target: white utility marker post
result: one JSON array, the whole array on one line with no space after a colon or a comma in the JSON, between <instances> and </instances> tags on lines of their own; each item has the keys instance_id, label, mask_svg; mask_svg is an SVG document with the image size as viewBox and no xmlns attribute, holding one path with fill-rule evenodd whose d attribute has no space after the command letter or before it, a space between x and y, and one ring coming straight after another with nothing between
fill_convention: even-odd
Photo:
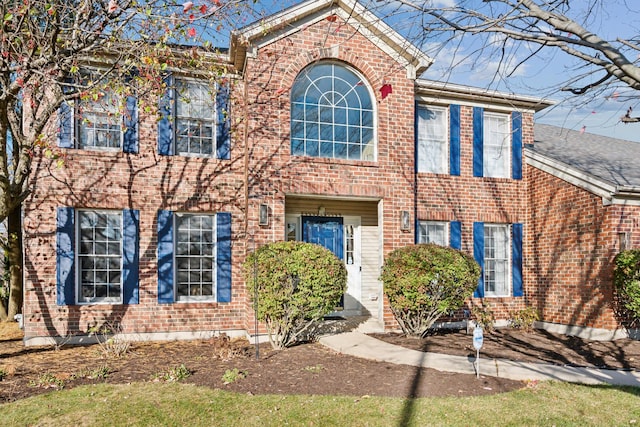
<instances>
[{"instance_id":1,"label":"white utility marker post","mask_svg":"<svg viewBox=\"0 0 640 427\"><path fill-rule=\"evenodd\" d=\"M476 359L475 361L477 378L479 378L480 373L479 364L479 351L483 345L483 330L480 326L475 326L473 334L473 344L476 351Z\"/></svg>"}]
</instances>

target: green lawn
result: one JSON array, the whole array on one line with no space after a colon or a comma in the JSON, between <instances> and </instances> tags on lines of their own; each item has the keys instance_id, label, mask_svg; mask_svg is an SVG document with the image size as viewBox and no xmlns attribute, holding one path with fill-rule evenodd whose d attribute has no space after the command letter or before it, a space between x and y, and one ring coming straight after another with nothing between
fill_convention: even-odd
<instances>
[{"instance_id":1,"label":"green lawn","mask_svg":"<svg viewBox=\"0 0 640 427\"><path fill-rule=\"evenodd\" d=\"M640 389L605 386L584 386L561 383L541 383L535 387L509 393L482 397L407 399L371 397L317 396L252 396L202 388L186 384L142 383L129 385L95 385L54 392L8 404L0 405L0 421L7 426L41 425L46 426L116 426L123 425L154 426L380 426L420 426L443 425L478 426L563 426L568 425L619 426L640 425Z\"/></svg>"}]
</instances>

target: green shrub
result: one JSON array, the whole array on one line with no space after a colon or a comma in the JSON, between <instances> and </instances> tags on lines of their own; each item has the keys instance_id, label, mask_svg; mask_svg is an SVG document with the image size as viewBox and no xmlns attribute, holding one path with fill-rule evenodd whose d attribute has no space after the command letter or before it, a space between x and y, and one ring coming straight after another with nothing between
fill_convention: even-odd
<instances>
[{"instance_id":1,"label":"green shrub","mask_svg":"<svg viewBox=\"0 0 640 427\"><path fill-rule=\"evenodd\" d=\"M227 369L223 375L222 378L223 384L227 385L238 381L242 379L246 378L248 372L240 370L237 368L232 369L234 370Z\"/></svg>"},{"instance_id":2,"label":"green shrub","mask_svg":"<svg viewBox=\"0 0 640 427\"><path fill-rule=\"evenodd\" d=\"M470 297L477 285L480 274L480 267L471 256L455 249L431 244L418 244L396 249L387 256L380 278L384 286L384 291L389 300L392 312L406 336L425 337L433 323L442 315L461 307L466 299Z\"/></svg>"},{"instance_id":3,"label":"green shrub","mask_svg":"<svg viewBox=\"0 0 640 427\"><path fill-rule=\"evenodd\" d=\"M523 330L529 332L533 330L533 326L534 322L539 320L539 314L537 310L533 307L530 306L512 313L511 314L510 323L513 328Z\"/></svg>"},{"instance_id":4,"label":"green shrub","mask_svg":"<svg viewBox=\"0 0 640 427\"><path fill-rule=\"evenodd\" d=\"M256 252L249 254L243 266L243 272L251 299L254 298L256 286L258 295L257 314L258 319L265 322L272 347L279 349L290 346L301 340L302 334L321 318L335 309L346 289L347 273L343 262L327 249L321 246L309 243L291 241L270 243L259 248Z\"/></svg>"},{"instance_id":5,"label":"green shrub","mask_svg":"<svg viewBox=\"0 0 640 427\"><path fill-rule=\"evenodd\" d=\"M614 283L620 305L626 315L630 316L634 322L640 319L640 249L621 251L614 259Z\"/></svg>"}]
</instances>

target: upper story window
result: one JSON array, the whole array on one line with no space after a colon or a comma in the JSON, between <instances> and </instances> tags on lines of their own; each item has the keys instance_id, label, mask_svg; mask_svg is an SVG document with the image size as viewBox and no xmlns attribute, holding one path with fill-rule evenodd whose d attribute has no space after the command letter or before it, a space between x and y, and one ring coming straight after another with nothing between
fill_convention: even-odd
<instances>
[{"instance_id":1,"label":"upper story window","mask_svg":"<svg viewBox=\"0 0 640 427\"><path fill-rule=\"evenodd\" d=\"M110 92L102 92L92 96L88 96L80 100L77 104L77 115L76 126L78 138L78 148L115 148L120 149L122 145L122 117L119 113L119 108L117 96Z\"/></svg>"},{"instance_id":2,"label":"upper story window","mask_svg":"<svg viewBox=\"0 0 640 427\"><path fill-rule=\"evenodd\" d=\"M448 116L446 108L427 106L418 106L417 113L417 128L418 172L441 173L447 173L449 168L448 156L449 154Z\"/></svg>"},{"instance_id":3,"label":"upper story window","mask_svg":"<svg viewBox=\"0 0 640 427\"><path fill-rule=\"evenodd\" d=\"M522 113L515 111L510 114L504 114L492 112L485 112L482 107L473 107L473 177L486 177L522 179L522 152L523 148Z\"/></svg>"},{"instance_id":4,"label":"upper story window","mask_svg":"<svg viewBox=\"0 0 640 427\"><path fill-rule=\"evenodd\" d=\"M509 178L511 174L511 134L509 128L509 116L505 114L489 113L485 113L484 117L483 176L488 177L494 177Z\"/></svg>"},{"instance_id":5,"label":"upper story window","mask_svg":"<svg viewBox=\"0 0 640 427\"><path fill-rule=\"evenodd\" d=\"M207 81L170 75L165 78L166 90L160 101L160 107L161 119L158 124L158 152L163 155L172 155L176 154L185 156L212 157L223 159L230 159L230 122L229 99L229 85L224 82L211 83Z\"/></svg>"},{"instance_id":6,"label":"upper story window","mask_svg":"<svg viewBox=\"0 0 640 427\"><path fill-rule=\"evenodd\" d=\"M291 155L357 160L376 161L375 122L371 91L363 78L351 69L338 63L328 62L320 62L304 69L295 80L291 93Z\"/></svg>"},{"instance_id":7,"label":"upper story window","mask_svg":"<svg viewBox=\"0 0 640 427\"><path fill-rule=\"evenodd\" d=\"M132 153L138 153L138 135L137 98L133 95L121 95L112 89L112 85L94 84L91 80L95 75L88 70L79 80L80 84L88 88L82 96L62 103L58 112L58 146L64 148L93 149L102 150L121 151ZM122 89L128 89L124 83Z\"/></svg>"}]
</instances>

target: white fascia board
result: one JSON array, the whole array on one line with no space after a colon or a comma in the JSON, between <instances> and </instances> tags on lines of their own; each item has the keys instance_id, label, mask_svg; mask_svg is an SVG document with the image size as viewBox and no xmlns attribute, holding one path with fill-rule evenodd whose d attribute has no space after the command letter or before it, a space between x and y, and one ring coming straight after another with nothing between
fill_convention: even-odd
<instances>
[{"instance_id":1,"label":"white fascia board","mask_svg":"<svg viewBox=\"0 0 640 427\"><path fill-rule=\"evenodd\" d=\"M616 186L600 179L594 177L564 163L555 160L526 148L525 149L525 158L528 165L535 167L556 177L603 198L603 201L611 200L616 191Z\"/></svg>"},{"instance_id":2,"label":"white fascia board","mask_svg":"<svg viewBox=\"0 0 640 427\"><path fill-rule=\"evenodd\" d=\"M462 105L475 106L483 106L487 108L495 108L500 105L510 110L517 109L529 112L537 112L555 104L554 101L544 98L497 91L493 91L476 87L422 79L416 80L416 97L419 101L424 100L428 102L443 102L450 103L454 102Z\"/></svg>"},{"instance_id":3,"label":"white fascia board","mask_svg":"<svg viewBox=\"0 0 640 427\"><path fill-rule=\"evenodd\" d=\"M433 59L420 50L372 13L367 11L360 3L350 0L336 0L334 1L309 1L290 8L265 20L257 22L234 34L238 41L232 43L232 47L244 43L250 46L248 55L255 55L257 50L265 46L287 37L305 27L316 23L334 14L340 17L370 40L383 51L402 64L407 70L408 78L414 79L433 63Z\"/></svg>"}]
</instances>

